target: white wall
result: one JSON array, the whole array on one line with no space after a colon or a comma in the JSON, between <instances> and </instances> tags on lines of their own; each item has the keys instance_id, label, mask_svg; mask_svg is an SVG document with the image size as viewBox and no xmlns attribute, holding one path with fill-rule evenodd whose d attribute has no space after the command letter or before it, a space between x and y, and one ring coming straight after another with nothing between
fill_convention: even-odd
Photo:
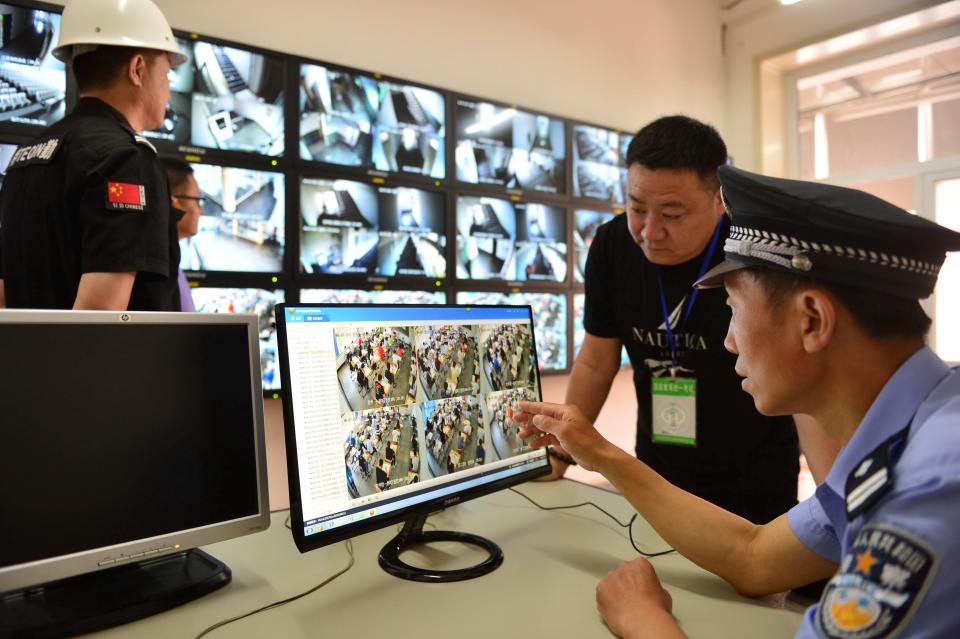
<instances>
[{"instance_id":1,"label":"white wall","mask_svg":"<svg viewBox=\"0 0 960 639\"><path fill-rule=\"evenodd\" d=\"M725 41L726 103L726 127L724 131L730 152L736 164L744 169L761 170L759 102L757 95L759 80L758 62L762 59L936 4L943 0L808 0L792 6L781 6L774 0L745 0L733 10L724 12L722 18L727 25Z\"/></svg>"},{"instance_id":2,"label":"white wall","mask_svg":"<svg viewBox=\"0 0 960 639\"><path fill-rule=\"evenodd\" d=\"M173 27L381 73L632 131L659 115L681 111L721 126L723 117L723 68L720 56L720 10L716 0L591 0L486 0L357 0L334 2L311 0L156 0Z\"/></svg>"}]
</instances>

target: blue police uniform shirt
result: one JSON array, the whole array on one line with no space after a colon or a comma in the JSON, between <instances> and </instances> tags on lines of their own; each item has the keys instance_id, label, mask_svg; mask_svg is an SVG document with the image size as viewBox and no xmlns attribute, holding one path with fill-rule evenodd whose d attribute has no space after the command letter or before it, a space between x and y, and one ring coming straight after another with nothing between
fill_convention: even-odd
<instances>
[{"instance_id":1,"label":"blue police uniform shirt","mask_svg":"<svg viewBox=\"0 0 960 639\"><path fill-rule=\"evenodd\" d=\"M871 406L849 443L840 452L829 474L814 496L789 510L788 521L793 533L812 551L840 565L818 604L807 610L797 638L816 637L870 639L877 637L960 637L960 616L956 608L960 590L960 417L960 372L951 369L926 346L909 358L888 381Z\"/></svg>"}]
</instances>

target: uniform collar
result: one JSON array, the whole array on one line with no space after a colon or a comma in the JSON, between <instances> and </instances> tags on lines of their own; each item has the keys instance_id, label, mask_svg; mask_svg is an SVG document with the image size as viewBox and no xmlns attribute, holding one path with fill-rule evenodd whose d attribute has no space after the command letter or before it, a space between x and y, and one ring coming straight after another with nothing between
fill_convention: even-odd
<instances>
[{"instance_id":1,"label":"uniform collar","mask_svg":"<svg viewBox=\"0 0 960 639\"><path fill-rule=\"evenodd\" d=\"M137 134L131 126L126 118L122 113L99 98L91 97L81 97L74 108L73 113L84 115L105 115L113 118L126 130L134 136Z\"/></svg>"},{"instance_id":2,"label":"uniform collar","mask_svg":"<svg viewBox=\"0 0 960 639\"><path fill-rule=\"evenodd\" d=\"M909 425L920 405L951 369L928 346L924 346L912 355L891 377L877 396L849 442L839 453L825 481L838 495L844 495L847 478L859 463L882 443Z\"/></svg>"}]
</instances>

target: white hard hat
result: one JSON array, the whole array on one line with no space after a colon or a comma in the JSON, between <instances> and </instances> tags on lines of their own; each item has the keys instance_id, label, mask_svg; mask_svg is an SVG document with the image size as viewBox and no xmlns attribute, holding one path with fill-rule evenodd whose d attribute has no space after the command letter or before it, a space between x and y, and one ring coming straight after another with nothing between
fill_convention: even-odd
<instances>
[{"instance_id":1,"label":"white hard hat","mask_svg":"<svg viewBox=\"0 0 960 639\"><path fill-rule=\"evenodd\" d=\"M52 55L68 65L76 55L95 50L100 45L132 47L163 51L169 54L171 66L177 66L187 61L187 57L178 48L171 29L161 10L150 0L69 0L62 15L59 40Z\"/></svg>"}]
</instances>

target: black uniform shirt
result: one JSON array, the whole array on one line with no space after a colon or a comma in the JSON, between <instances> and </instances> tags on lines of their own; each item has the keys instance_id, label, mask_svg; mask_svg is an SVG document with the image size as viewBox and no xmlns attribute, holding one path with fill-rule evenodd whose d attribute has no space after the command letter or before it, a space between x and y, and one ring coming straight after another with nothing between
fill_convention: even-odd
<instances>
[{"instance_id":1,"label":"black uniform shirt","mask_svg":"<svg viewBox=\"0 0 960 639\"><path fill-rule=\"evenodd\" d=\"M678 339L678 376L697 379L696 416L696 448L652 443L651 377L669 376L671 353L660 300L656 269L629 234L624 214L599 227L588 254L585 278L585 330L594 336L620 339L626 348L633 366L638 408L636 455L673 484L760 524L785 512L796 503L799 450L795 426L791 417L764 417L756 411L752 398L742 389L734 369L737 358L722 346L731 316L723 289L700 291L686 326L679 326L706 251L684 264L660 267L673 334ZM721 247L728 233L726 220L719 241ZM712 262L722 261L723 253L717 249Z\"/></svg>"},{"instance_id":2,"label":"black uniform shirt","mask_svg":"<svg viewBox=\"0 0 960 639\"><path fill-rule=\"evenodd\" d=\"M82 98L69 116L47 129L32 142L19 148L11 159L0 195L0 278L4 279L7 307L15 308L72 309L82 274L93 272L137 272L128 308L129 310L178 311L180 307L177 273L179 256L175 216L172 212L167 177L152 145L134 132L123 115L99 99Z\"/></svg>"}]
</instances>

